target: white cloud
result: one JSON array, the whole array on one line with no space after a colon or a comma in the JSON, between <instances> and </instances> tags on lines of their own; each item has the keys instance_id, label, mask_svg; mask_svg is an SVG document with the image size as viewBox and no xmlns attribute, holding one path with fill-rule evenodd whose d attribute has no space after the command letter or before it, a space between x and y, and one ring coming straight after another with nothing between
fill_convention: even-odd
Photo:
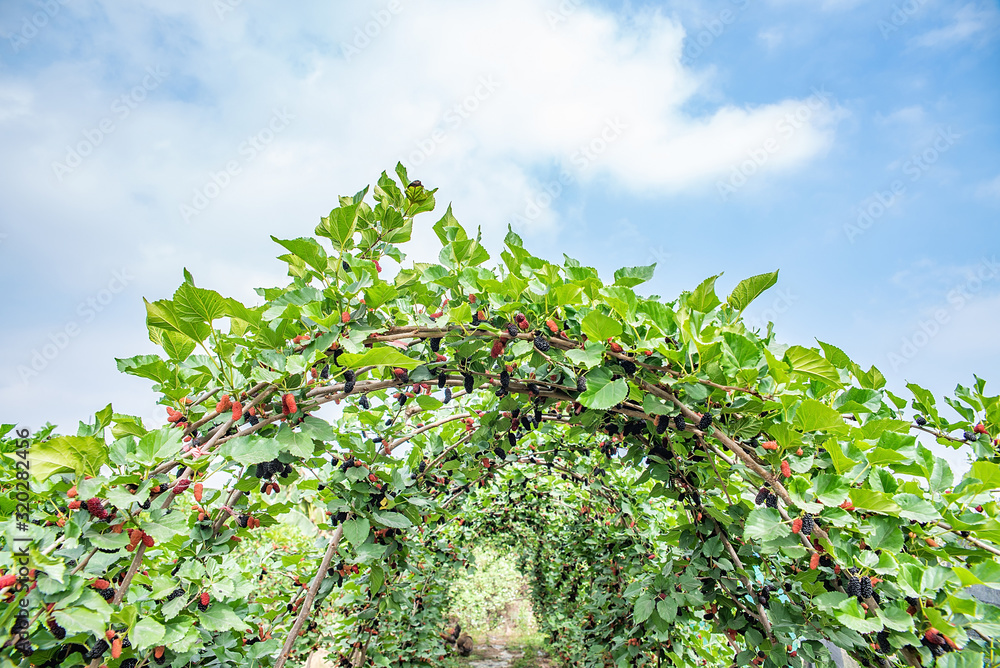
<instances>
[{"instance_id":1,"label":"white cloud","mask_svg":"<svg viewBox=\"0 0 1000 668\"><path fill-rule=\"evenodd\" d=\"M441 206L454 199L458 218L470 227L481 225L494 248L512 216L522 212L559 167L572 171L575 182L646 194L711 184L771 138L780 146L759 171L776 173L803 165L829 148L840 110L828 99L802 113L810 93L753 107L725 104L705 113L691 113L692 102L716 96L709 80L679 64L686 33L679 23L653 11L621 16L581 5L553 26L545 12L559 5L521 0L467 3L401 0L395 13L387 0L339 6L305 4L294 11L242 2L220 19L209 3L145 2L125 4L96 0L71 4L17 56L32 60L20 76L10 67L0 72L0 135L6 158L0 166L0 191L8 220L19 221L18 236L3 243L5 258L46 257L45 265L23 263L24 279L38 291L62 294L73 305L114 268L126 265L137 277L122 302L134 319L130 337L116 339L118 357L147 351L140 298L169 297L186 265L199 283L253 302L251 287L284 282L269 233L287 237L307 235L340 195L358 190L401 158L426 185L441 187ZM27 419L53 407L39 397L65 395L58 387L68 375L51 370L8 398ZM122 383L109 362L93 373L83 360L97 354L79 342L59 360L66 372L86 371L94 395L104 395ZM230 161L240 169L188 224L178 210L217 179ZM0 371L10 376L37 337L15 329L0 361ZM285 109L295 118L250 159L242 149L249 136L263 137L275 109ZM525 232L551 239L560 227L554 207L542 210ZM81 165L59 180L52 165L91 143ZM37 328L49 332L74 315L54 309L42 316ZM437 250L418 233L410 255L426 258ZM366 30L373 36L347 59L342 50ZM149 68L161 68L164 79L140 93ZM581 146L605 144L581 170ZM430 140L434 152L422 162L415 152ZM610 122L621 129L611 142L603 138ZM790 117L797 127L790 134L780 130ZM113 129L93 140L105 119ZM112 324L95 322L94 338ZM66 60L59 59L65 44L75 44ZM567 197L558 208L576 206Z\"/></svg>"}]
</instances>

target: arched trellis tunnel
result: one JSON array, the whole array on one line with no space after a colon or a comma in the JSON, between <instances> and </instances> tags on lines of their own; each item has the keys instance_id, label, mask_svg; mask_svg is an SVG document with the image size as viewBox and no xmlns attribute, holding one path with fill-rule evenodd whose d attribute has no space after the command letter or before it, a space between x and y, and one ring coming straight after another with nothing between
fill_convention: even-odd
<instances>
[{"instance_id":1,"label":"arched trellis tunnel","mask_svg":"<svg viewBox=\"0 0 1000 668\"><path fill-rule=\"evenodd\" d=\"M259 290L262 303L251 307L196 285L190 274L172 297L147 303L147 328L164 353L117 360L122 371L151 380L170 417L168 426L154 430L108 406L71 436L10 431L3 441L13 482L20 456L31 521L8 530L4 541L30 543L23 572L10 551L4 552L7 640L0 656L6 665L89 666L284 666L299 656L320 616L332 618L325 640L343 664L434 666L442 659L443 587L484 534L519 548L542 623L565 665L799 665L829 662L824 639L842 647L864 665L980 666L998 628L993 612L966 594L967 585L1000 585L994 495L1000 483L994 435L1000 425L1000 398L987 396L982 380L947 401L959 419L948 419L931 393L912 384L908 401L890 392L876 367L865 370L834 345L785 346L770 332L751 331L740 318L748 305L777 280L777 272L742 280L722 302L712 277L670 302L636 293L654 267L621 268L609 282L569 258L559 265L531 255L511 232L497 263L448 211L430 228L442 245L438 263L404 264L400 245L411 239L415 215L434 209L434 194L399 169L400 185L384 173L367 204L368 189L342 200L310 237L274 240L285 248L290 285ZM293 550L257 537L279 531L278 519L310 515L320 532ZM960 478L927 445L968 448L972 467ZM382 264L400 264L392 278Z\"/></svg>"}]
</instances>

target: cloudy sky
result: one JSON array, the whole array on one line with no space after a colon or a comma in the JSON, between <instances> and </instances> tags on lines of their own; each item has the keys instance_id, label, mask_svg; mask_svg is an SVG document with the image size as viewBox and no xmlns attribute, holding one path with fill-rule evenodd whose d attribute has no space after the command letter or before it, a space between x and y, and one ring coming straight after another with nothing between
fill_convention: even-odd
<instances>
[{"instance_id":1,"label":"cloudy sky","mask_svg":"<svg viewBox=\"0 0 1000 668\"><path fill-rule=\"evenodd\" d=\"M493 250L511 224L535 252L557 261L563 252L610 275L617 266L659 263L648 291L670 297L721 271L720 293L748 275L780 268L780 282L748 314L756 324L772 320L787 343L832 342L865 365L876 364L897 389L910 380L944 393L978 374L1000 388L1000 323L1000 10L996 1L720 0L641 2L582 0L389 0L279 4L248 0L6 0L0 4L0 273L4 287L0 310L0 421L39 426L49 419L68 431L110 401L117 410L159 420L148 382L118 374L113 358L156 351L145 335L143 300L169 297L188 267L199 285L254 303L253 287L285 283L270 236L307 236L340 195L356 192L401 161L469 226L479 225ZM432 246L416 241L410 257L427 258Z\"/></svg>"}]
</instances>

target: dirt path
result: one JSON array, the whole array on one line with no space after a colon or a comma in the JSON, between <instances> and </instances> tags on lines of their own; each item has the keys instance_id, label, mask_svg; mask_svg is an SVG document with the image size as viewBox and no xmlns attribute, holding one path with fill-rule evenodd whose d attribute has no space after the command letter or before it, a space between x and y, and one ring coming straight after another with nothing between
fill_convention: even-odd
<instances>
[{"instance_id":1,"label":"dirt path","mask_svg":"<svg viewBox=\"0 0 1000 668\"><path fill-rule=\"evenodd\" d=\"M553 664L536 646L510 642L502 638L493 638L478 642L471 656L461 659L460 665L465 668L552 668Z\"/></svg>"}]
</instances>

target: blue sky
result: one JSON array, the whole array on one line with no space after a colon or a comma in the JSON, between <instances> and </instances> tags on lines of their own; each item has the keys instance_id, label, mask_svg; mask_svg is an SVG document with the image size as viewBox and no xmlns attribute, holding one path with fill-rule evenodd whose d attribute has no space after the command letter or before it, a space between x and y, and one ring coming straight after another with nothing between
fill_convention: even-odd
<instances>
[{"instance_id":1,"label":"blue sky","mask_svg":"<svg viewBox=\"0 0 1000 668\"><path fill-rule=\"evenodd\" d=\"M980 375L1000 383L997 331L1000 326L1000 53L1000 9L996 2L805 0L651 2L378 0L373 2L272 4L248 0L108 2L92 0L9 1L0 4L0 272L5 288L0 307L0 419L38 426L48 419L68 429L111 400L118 410L162 421L146 382L119 375L112 358L155 351L145 334L143 300L171 295L187 266L199 284L253 303L253 288L285 282L269 234L290 237L308 234L341 194L353 193L401 160L470 226L480 225L494 251L510 223L536 252L557 260L564 252L610 275L617 266L659 263L649 291L669 298L718 272L723 293L745 276L780 268L781 282L748 312L757 324L771 319L787 343L834 342L864 365L877 364L895 389L912 380L943 393ZM432 241L415 241L411 258L431 257Z\"/></svg>"}]
</instances>

